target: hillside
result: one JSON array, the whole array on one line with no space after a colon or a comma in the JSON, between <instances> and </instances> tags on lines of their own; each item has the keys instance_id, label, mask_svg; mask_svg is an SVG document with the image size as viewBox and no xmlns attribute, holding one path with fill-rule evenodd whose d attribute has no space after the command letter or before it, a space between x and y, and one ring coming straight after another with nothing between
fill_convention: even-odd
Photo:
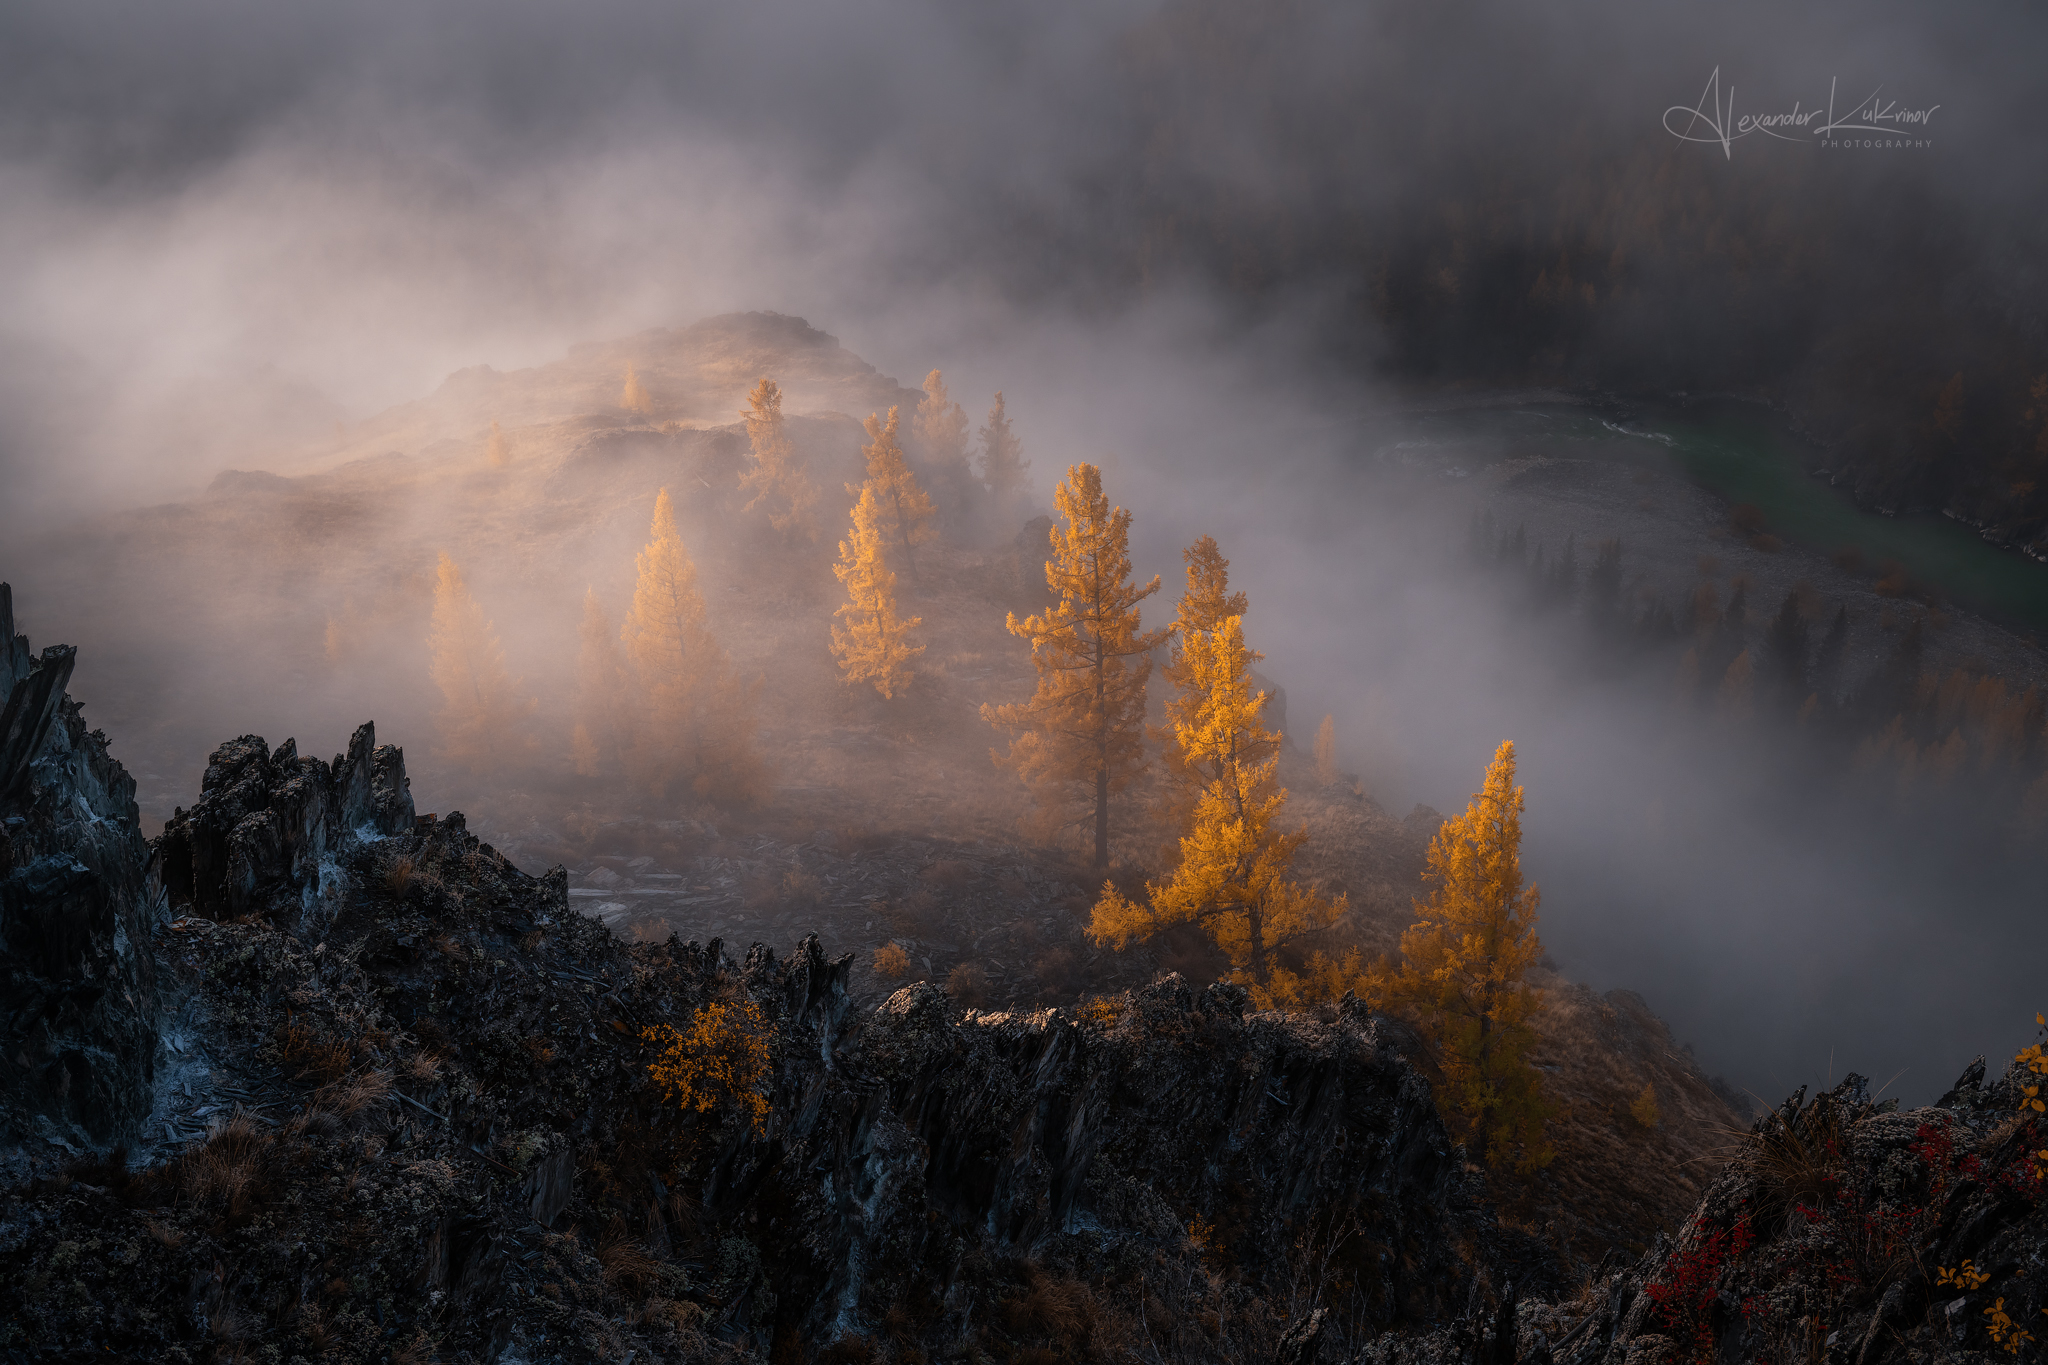
<instances>
[{"instance_id":1,"label":"hillside","mask_svg":"<svg viewBox=\"0 0 2048 1365\"><path fill-rule=\"evenodd\" d=\"M1349 1002L1303 1013L1251 1012L1243 991L1169 975L1068 1008L982 1012L926 983L862 1004L853 965L806 934L786 962L758 942L738 961L717 941L626 944L574 908L564 870L529 877L452 815L419 815L403 753L363 726L332 764L246 736L216 749L199 795L144 855L127 777L61 690L73 654L59 645L35 657L10 629L0 786L8 1044L0 1264L14 1287L0 1341L14 1358L727 1361L1479 1361L1618 1365L1714 1358L1950 1361L2021 1355L2040 1307L2040 1128L2025 1097L2038 1061L1991 1080L1980 1058L1938 1107L1900 1115L1854 1077L1808 1104L1803 1092L1728 1141L1727 1162L1672 1235L1577 1266L1551 1248L1566 1217L1583 1237L1618 1200L1598 1179L1674 1180L1670 1135L1586 1166L1585 1113L1560 1137L1558 1205L1500 1211L1438 1118L1401 1026ZM1669 1042L1639 1001L1564 990L1553 1007L1546 1070L1628 1078ZM1657 1083L1664 1109L1696 1123L1710 1097Z\"/></svg>"},{"instance_id":2,"label":"hillside","mask_svg":"<svg viewBox=\"0 0 2048 1365\"><path fill-rule=\"evenodd\" d=\"M737 484L748 446L735 418L757 369L786 382L797 456L827 493L859 476L861 432L852 415L798 404L914 403L917 398L794 318L742 314L574 352L561 363L511 377L464 371L430 397L373 420L331 468L295 476L229 472L199 502L115 515L37 564L40 578L126 604L127 634L88 642L97 718L140 772L137 801L158 822L192 801L191 778L221 734L289 733L309 748L335 715L378 714L385 734L405 735L424 810L464 809L472 828L521 868L566 867L571 903L629 941L791 942L807 933L854 959L847 987L864 1006L919 978L945 984L962 1005L1027 1010L1143 987L1164 971L1206 984L1230 966L1205 938L1179 933L1114 954L1082 934L1101 879L1060 848L1025 834L1026 792L989 760L995 736L978 707L1028 694L1030 657L1002 622L1045 601L1037 536L967 505L904 591L929 643L910 691L892 703L838 681L824 628L836 599L829 543L790 546L749 513ZM655 490L669 488L716 636L757 692L758 742L773 789L751 808L651 802L617 774L578 775L567 762L576 632L586 586L622 611ZM1560 1161L1532 1183L1499 1192L1573 1260L1591 1265L1613 1246L1641 1246L1685 1215L1704 1168L1746 1106L1715 1088L1639 1000L1597 996L1546 965L1546 1070L1559 1107ZM1351 908L1322 944L1391 954L1412 918L1426 847L1441 817L1421 807L1396 820L1349 778L1325 789L1302 753L1287 749L1280 775L1310 836L1296 873ZM497 772L474 773L434 758L436 694L425 658L435 558L457 559L537 707L522 734L529 756ZM1120 876L1138 877L1167 838L1140 795L1118 818ZM654 415L624 414L612 385L630 361L656 399ZM1645 1130L1627 1111L1645 1084L1662 1096L1663 1122ZM875 952L893 942L908 956L908 977L877 976ZM502 466L486 457L493 412L510 446ZM1175 584L1147 604L1147 621L1170 617ZM1284 690L1270 712L1286 728Z\"/></svg>"}]
</instances>

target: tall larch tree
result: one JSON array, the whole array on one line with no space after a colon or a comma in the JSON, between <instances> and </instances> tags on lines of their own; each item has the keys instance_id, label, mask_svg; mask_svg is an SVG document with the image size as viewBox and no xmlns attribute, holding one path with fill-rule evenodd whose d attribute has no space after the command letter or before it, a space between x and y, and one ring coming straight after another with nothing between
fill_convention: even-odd
<instances>
[{"instance_id":1,"label":"tall larch tree","mask_svg":"<svg viewBox=\"0 0 2048 1365\"><path fill-rule=\"evenodd\" d=\"M578 773L593 777L622 762L629 749L633 709L628 668L612 619L592 589L587 589L580 635L571 753Z\"/></svg>"},{"instance_id":2,"label":"tall larch tree","mask_svg":"<svg viewBox=\"0 0 2048 1365\"><path fill-rule=\"evenodd\" d=\"M741 489L753 492L745 510L764 512L773 527L793 541L815 542L819 529L814 511L820 492L796 459L794 445L785 428L780 387L764 376L748 396L749 407L741 413L750 441L752 463L740 480Z\"/></svg>"},{"instance_id":3,"label":"tall larch tree","mask_svg":"<svg viewBox=\"0 0 2048 1365\"><path fill-rule=\"evenodd\" d=\"M887 700L913 680L911 663L925 651L925 645L911 643L909 634L923 623L920 617L903 618L898 615L895 592L896 577L886 566L879 511L872 483L864 484L852 512L849 536L839 543L840 559L834 571L847 590L848 600L835 611L845 624L831 627L832 650L847 684L869 683Z\"/></svg>"},{"instance_id":4,"label":"tall larch tree","mask_svg":"<svg viewBox=\"0 0 2048 1365\"><path fill-rule=\"evenodd\" d=\"M638 575L632 604L621 633L635 678L639 713L631 767L642 784L659 797L684 784L699 797L730 802L756 796L763 774L752 743L755 726L751 690L736 677L722 648L704 626L705 606L674 519L672 502L665 487L658 495L648 544L636 559Z\"/></svg>"},{"instance_id":5,"label":"tall larch tree","mask_svg":"<svg viewBox=\"0 0 2048 1365\"><path fill-rule=\"evenodd\" d=\"M933 483L955 511L972 490L973 479L967 464L967 443L970 421L963 408L949 396L940 370L934 369L927 376L922 386L924 395L915 411L912 428L914 438L930 468Z\"/></svg>"},{"instance_id":6,"label":"tall larch tree","mask_svg":"<svg viewBox=\"0 0 2048 1365\"><path fill-rule=\"evenodd\" d=\"M872 413L864 424L870 442L861 449L866 462L867 482L873 489L880 530L892 553L901 555L905 568L916 578L914 547L931 541L936 534L933 524L935 509L932 500L918 484L907 463L899 439L899 410L892 406L885 421Z\"/></svg>"},{"instance_id":7,"label":"tall larch tree","mask_svg":"<svg viewBox=\"0 0 2048 1365\"><path fill-rule=\"evenodd\" d=\"M1023 495L1030 465L1022 453L1022 445L1007 416L1004 395L998 390L985 423L979 431L980 449L978 463L980 477L1000 507L1007 510Z\"/></svg>"},{"instance_id":8,"label":"tall larch tree","mask_svg":"<svg viewBox=\"0 0 2048 1365\"><path fill-rule=\"evenodd\" d=\"M627 411L643 416L652 413L653 405L651 395L641 380L632 364L627 363L620 402L621 407Z\"/></svg>"},{"instance_id":9,"label":"tall larch tree","mask_svg":"<svg viewBox=\"0 0 2048 1365\"><path fill-rule=\"evenodd\" d=\"M1210 641L1228 619L1244 617L1249 607L1245 593L1229 591L1228 564L1213 536L1205 535L1183 551L1187 583L1178 604L1163 672L1174 691L1165 704L1166 723L1152 733L1161 750L1167 783L1167 819L1171 827L1180 830L1206 782L1219 773L1213 769L1206 770L1192 764L1179 738L1181 731L1209 700L1190 653ZM1248 667L1264 659L1260 652L1247 650Z\"/></svg>"},{"instance_id":10,"label":"tall larch tree","mask_svg":"<svg viewBox=\"0 0 2048 1365\"><path fill-rule=\"evenodd\" d=\"M1119 948L1175 925L1192 924L1203 929L1258 988L1266 986L1275 972L1274 951L1292 940L1328 926L1345 908L1296 885L1290 875L1291 859L1308 835L1280 833L1273 825L1288 793L1274 782L1279 737L1260 723L1268 696L1251 688L1251 652L1244 645L1241 616L1234 615L1182 642L1178 660L1194 705L1179 710L1173 723L1189 768L1206 778L1180 844L1178 865L1165 881L1147 883L1145 904L1126 898L1106 881L1088 930L1093 939Z\"/></svg>"},{"instance_id":11,"label":"tall larch tree","mask_svg":"<svg viewBox=\"0 0 2048 1365\"><path fill-rule=\"evenodd\" d=\"M1314 758L1317 780L1324 787L1334 786L1339 779L1336 746L1334 715L1325 714L1319 726L1314 743Z\"/></svg>"},{"instance_id":12,"label":"tall larch tree","mask_svg":"<svg viewBox=\"0 0 2048 1365\"><path fill-rule=\"evenodd\" d=\"M495 468L506 468L511 461L511 449L510 444L497 419L493 418L490 423L486 452L488 463Z\"/></svg>"},{"instance_id":13,"label":"tall larch tree","mask_svg":"<svg viewBox=\"0 0 2048 1365\"><path fill-rule=\"evenodd\" d=\"M1132 584L1128 547L1129 511L1108 504L1096 466L1076 463L1054 495L1064 526L1054 526L1046 575L1056 603L1048 612L1020 620L1011 612L1007 629L1029 642L1039 681L1033 698L1024 704L982 707L983 719L1016 735L1007 754L997 756L1032 788L1051 826L1077 803L1092 810L1094 863L1100 869L1109 865L1110 803L1143 769L1142 725L1151 652L1169 631L1141 632L1138 603L1158 590L1159 578L1142 587Z\"/></svg>"},{"instance_id":14,"label":"tall larch tree","mask_svg":"<svg viewBox=\"0 0 2048 1365\"><path fill-rule=\"evenodd\" d=\"M1524 884L1519 859L1524 793L1517 785L1514 743L1503 742L1489 766L1482 787L1462 815L1446 821L1432 842L1424 875L1432 890L1427 902L1417 902L1418 920L1401 938L1402 963L1388 984L1387 1003L1412 1013L1438 1050L1451 1098L1489 1164L1512 1163L1524 1172L1545 1165L1552 1155L1542 1132L1547 1111L1539 1074L1526 1058L1538 1038L1528 1021L1540 1006L1542 994L1525 979L1544 951L1536 933L1540 891Z\"/></svg>"},{"instance_id":15,"label":"tall larch tree","mask_svg":"<svg viewBox=\"0 0 2048 1365\"><path fill-rule=\"evenodd\" d=\"M519 722L535 710L535 700L517 696L517 683L506 671L503 651L493 626L469 590L455 562L445 552L440 555L430 638L432 679L443 693L444 703L436 718L442 757L476 772L498 771L528 750L531 741L520 731Z\"/></svg>"}]
</instances>

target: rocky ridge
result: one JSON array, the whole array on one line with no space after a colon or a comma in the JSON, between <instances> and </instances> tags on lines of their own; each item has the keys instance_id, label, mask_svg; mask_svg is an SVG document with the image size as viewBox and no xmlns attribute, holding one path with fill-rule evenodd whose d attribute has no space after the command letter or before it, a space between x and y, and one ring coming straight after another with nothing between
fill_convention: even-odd
<instances>
[{"instance_id":1,"label":"rocky ridge","mask_svg":"<svg viewBox=\"0 0 2048 1365\"><path fill-rule=\"evenodd\" d=\"M1502 1224L1438 1115L1400 1027L1349 1002L1295 1014L1249 1012L1240 991L1167 976L1077 1008L979 1013L925 982L861 1010L850 992L851 965L806 936L786 962L760 943L737 959L719 943L624 943L573 908L565 871L530 877L451 816L415 816L400 754L364 727L332 765L246 735L215 750L199 800L171 820L148 866L124 775L62 694L63 650L33 660L9 633L6 926L9 1062L32 1046L51 1062L9 1077L8 1142L18 1179L0 1194L0 1266L18 1294L0 1327L7 1358L585 1360L1353 1361L1564 1365L2030 1358L2048 1287L2037 1072L2023 1060L1990 1083L1980 1062L1939 1105L1904 1115L1871 1100L1860 1078L1764 1115L1672 1240L1568 1279L1538 1236ZM689 1046L730 1065L697 1068L681 1097L657 1081L669 1029L710 1026Z\"/></svg>"},{"instance_id":2,"label":"rocky ridge","mask_svg":"<svg viewBox=\"0 0 2048 1365\"><path fill-rule=\"evenodd\" d=\"M532 878L468 832L462 816L414 817L398 750L377 747L367 726L331 766L246 736L215 751L199 801L173 818L155 849L162 894L139 890L133 942L165 979L155 1016L187 1078L172 1097L139 1085L90 1155L46 1154L0 1206L0 1264L25 1293L9 1311L0 1348L33 1356L84 1351L168 1360L228 1360L262 1345L282 1358L483 1360L809 1358L1127 1359L1153 1349L1180 1359L1351 1349L1382 1328L1489 1312L1506 1282L1552 1283L1554 1267L1536 1239L1500 1228L1387 1025L1351 1003L1310 1015L1252 1014L1235 987L1193 988L1174 975L1076 1011L979 1014L927 983L901 989L870 1013L851 1007L848 957L830 961L812 936L785 961L758 943L737 961L718 943L625 944L571 909L565 872ZM768 1060L755 1085L709 1089L706 1108L676 1107L649 1081L663 1026L719 1017L721 1009L755 1017Z\"/></svg>"}]
</instances>

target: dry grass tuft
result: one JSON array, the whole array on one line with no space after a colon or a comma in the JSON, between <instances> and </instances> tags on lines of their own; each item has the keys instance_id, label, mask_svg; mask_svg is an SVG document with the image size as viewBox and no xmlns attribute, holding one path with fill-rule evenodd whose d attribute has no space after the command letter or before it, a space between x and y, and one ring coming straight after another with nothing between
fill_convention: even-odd
<instances>
[{"instance_id":1,"label":"dry grass tuft","mask_svg":"<svg viewBox=\"0 0 2048 1365\"><path fill-rule=\"evenodd\" d=\"M286 1023L276 1036L281 1066L294 1080L316 1084L331 1084L347 1073L352 1064L352 1049L347 1042L325 1040L317 1031L288 1015Z\"/></svg>"},{"instance_id":2,"label":"dry grass tuft","mask_svg":"<svg viewBox=\"0 0 2048 1365\"><path fill-rule=\"evenodd\" d=\"M1832 1094L1822 1094L1809 1104L1801 1104L1802 1096L1796 1096L1779 1109L1766 1113L1737 1161L1755 1178L1758 1194L1758 1213L1764 1225L1774 1229L1782 1226L1800 1206L1818 1209L1834 1197L1845 1160L1849 1125L1859 1116Z\"/></svg>"},{"instance_id":3,"label":"dry grass tuft","mask_svg":"<svg viewBox=\"0 0 2048 1365\"><path fill-rule=\"evenodd\" d=\"M216 1209L237 1226L251 1218L269 1193L268 1166L274 1139L259 1128L258 1123L239 1107L228 1119L213 1122L204 1141L175 1158L165 1171L169 1182L177 1194L192 1205Z\"/></svg>"},{"instance_id":4,"label":"dry grass tuft","mask_svg":"<svg viewBox=\"0 0 2048 1365\"><path fill-rule=\"evenodd\" d=\"M317 1105L344 1119L362 1120L372 1116L387 1104L392 1088L392 1074L385 1069L351 1077L325 1088L316 1098Z\"/></svg>"},{"instance_id":5,"label":"dry grass tuft","mask_svg":"<svg viewBox=\"0 0 2048 1365\"><path fill-rule=\"evenodd\" d=\"M639 1296L660 1278L661 1262L634 1238L623 1217L615 1215L600 1239L595 1254L602 1268L602 1277L607 1286L617 1291Z\"/></svg>"},{"instance_id":6,"label":"dry grass tuft","mask_svg":"<svg viewBox=\"0 0 2048 1365\"><path fill-rule=\"evenodd\" d=\"M394 896L403 898L415 874L415 861L409 856L400 856L391 861L387 866L383 875L384 884Z\"/></svg>"},{"instance_id":7,"label":"dry grass tuft","mask_svg":"<svg viewBox=\"0 0 2048 1365\"><path fill-rule=\"evenodd\" d=\"M1077 1280L1055 1278L1032 1268L1026 1289L1002 1300L997 1311L1006 1328L1015 1335L1043 1341L1072 1353L1082 1348L1097 1317L1095 1298L1085 1283Z\"/></svg>"}]
</instances>

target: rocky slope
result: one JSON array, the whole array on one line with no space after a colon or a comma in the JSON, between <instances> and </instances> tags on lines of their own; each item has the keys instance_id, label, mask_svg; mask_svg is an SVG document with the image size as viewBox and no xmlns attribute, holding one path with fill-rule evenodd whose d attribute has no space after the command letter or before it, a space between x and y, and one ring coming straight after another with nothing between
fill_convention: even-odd
<instances>
[{"instance_id":1,"label":"rocky slope","mask_svg":"<svg viewBox=\"0 0 2048 1365\"><path fill-rule=\"evenodd\" d=\"M858 1005L851 961L804 937L787 962L759 943L737 960L718 943L624 942L572 907L566 872L527 876L453 816L415 816L401 754L364 729L331 765L247 735L216 750L197 801L169 822L148 877L123 774L60 691L65 652L10 644L6 957L9 1060L60 1059L10 1076L7 1141L15 1178L0 1199L0 1264L14 1295L0 1330L9 1359L688 1360L1481 1362L1876 1361L2028 1356L2043 1303L2042 1134L2024 1065L1988 1085L1980 1064L1937 1107L1903 1115L1869 1101L1859 1079L1761 1118L1676 1234L1634 1259L1614 1251L1590 1275L1564 1269L1542 1227L1500 1217L1435 1112L1411 1036L1350 1002L1298 1014L1248 1012L1241 992L1172 975L1071 1008L978 1013L928 982ZM1633 1068L1670 1040L1637 1001L1564 1001L1615 1036L1553 1045ZM1671 1176L1669 1145L1632 1154L1646 1177ZM1601 1192L1581 1182L1567 1196L1597 1223Z\"/></svg>"},{"instance_id":2,"label":"rocky slope","mask_svg":"<svg viewBox=\"0 0 2048 1365\"><path fill-rule=\"evenodd\" d=\"M1279 1350L1347 1352L1387 1325L1485 1317L1507 1281L1554 1285L1555 1267L1538 1240L1498 1226L1417 1076L1366 1012L1350 1004L1313 1015L1250 1014L1234 987L1195 990L1173 975L1077 1011L977 1014L925 983L858 1011L848 996L850 966L805 938L787 963L759 944L737 961L717 943L624 944L570 907L565 873L528 877L451 817L414 816L400 754L363 732L332 766L246 736L216 750L198 802L175 816L155 848L163 895L137 894L129 944L164 976L160 1004L132 1021L160 1026L177 1085L70 1103L73 1122L130 1151L70 1156L16 1145L37 1177L9 1191L0 1220L0 1262L24 1294L9 1309L0 1346L26 1356L109 1352L147 1359L226 1360L273 1347L279 1358L410 1359L832 1358L1207 1359ZM762 1064L696 1078L701 1107L675 1104L650 1079L664 1027L724 1017ZM118 1050L135 1063L158 1054L151 1035ZM133 808L110 818L137 852ZM42 766L45 799L72 794Z\"/></svg>"},{"instance_id":3,"label":"rocky slope","mask_svg":"<svg viewBox=\"0 0 2048 1365\"><path fill-rule=\"evenodd\" d=\"M147 945L157 903L144 875L148 852L138 829L133 782L108 753L104 734L87 730L78 707L65 692L77 656L71 646L52 645L33 657L26 637L15 634L11 587L0 582L0 690L7 695L0 716L0 1131L8 1142L77 1153L129 1139L151 1108L159 1008L155 963Z\"/></svg>"}]
</instances>

